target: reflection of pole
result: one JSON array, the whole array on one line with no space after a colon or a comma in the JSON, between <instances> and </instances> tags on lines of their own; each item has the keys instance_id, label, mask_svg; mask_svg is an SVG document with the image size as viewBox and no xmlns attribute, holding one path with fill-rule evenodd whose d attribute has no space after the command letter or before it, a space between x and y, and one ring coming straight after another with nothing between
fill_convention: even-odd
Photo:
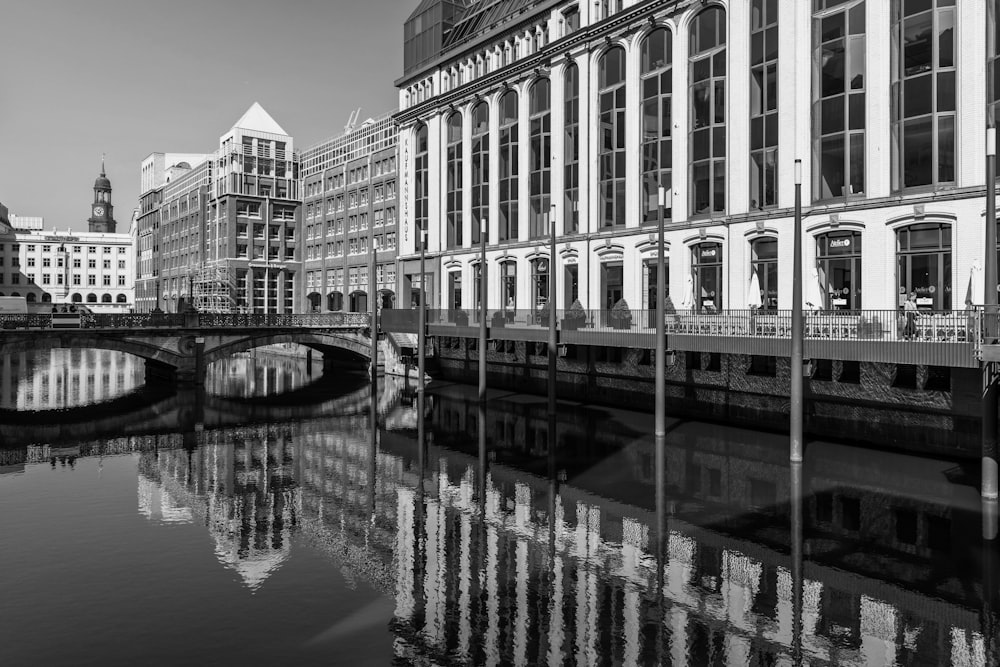
<instances>
[{"instance_id":1,"label":"reflection of pole","mask_svg":"<svg viewBox=\"0 0 1000 667\"><path fill-rule=\"evenodd\" d=\"M996 610L997 598L997 580L996 573L998 540L998 504L997 499L982 499L982 602L981 627L985 643L986 665L993 667L1000 664L1000 630L997 626Z\"/></svg>"},{"instance_id":2,"label":"reflection of pole","mask_svg":"<svg viewBox=\"0 0 1000 667\"><path fill-rule=\"evenodd\" d=\"M997 335L997 299L997 233L995 200L996 196L996 132L990 119L986 135L986 205L985 238L986 244L984 300L984 343L992 343ZM997 429L997 391L994 385L993 362L983 362L984 385L982 403L982 471L981 494L985 499L998 499Z\"/></svg>"},{"instance_id":3,"label":"reflection of pole","mask_svg":"<svg viewBox=\"0 0 1000 667\"><path fill-rule=\"evenodd\" d=\"M659 665L664 663L662 652L665 641L663 635L667 617L667 604L664 594L667 538L666 521L666 471L665 454L666 436L657 432L655 436L655 471L654 478L656 511L655 550L657 571L656 576L656 592L655 596L659 617L657 627L657 661ZM659 291L657 295L658 300L662 301Z\"/></svg>"},{"instance_id":4,"label":"reflection of pole","mask_svg":"<svg viewBox=\"0 0 1000 667\"><path fill-rule=\"evenodd\" d=\"M792 462L790 466L791 482L790 498L791 510L791 551L792 561L791 566L793 606L793 664L798 665L802 664L802 609L803 587L803 543L802 490L802 462Z\"/></svg>"},{"instance_id":5,"label":"reflection of pole","mask_svg":"<svg viewBox=\"0 0 1000 667\"><path fill-rule=\"evenodd\" d=\"M795 196L794 213L793 278L791 340L791 404L790 427L790 461L795 462L802 462L803 402L803 326L802 299L802 256L801 167L801 160L796 159L794 163Z\"/></svg>"},{"instance_id":6,"label":"reflection of pole","mask_svg":"<svg viewBox=\"0 0 1000 667\"><path fill-rule=\"evenodd\" d=\"M424 390L425 382L425 359L426 355L425 348L426 324L426 304L425 304L427 292L425 284L425 250L427 237L426 228L421 233L420 266L420 298L418 318L418 391L422 394ZM422 412L421 414L421 424L422 422Z\"/></svg>"},{"instance_id":7,"label":"reflection of pole","mask_svg":"<svg viewBox=\"0 0 1000 667\"><path fill-rule=\"evenodd\" d=\"M665 306L664 302L665 292L664 257L665 252L664 231L664 223L666 192L662 185L658 187L658 207L659 211L658 242L655 315L656 319L655 392L655 436L659 438L665 435L665 369L666 357Z\"/></svg>"},{"instance_id":8,"label":"reflection of pole","mask_svg":"<svg viewBox=\"0 0 1000 667\"><path fill-rule=\"evenodd\" d=\"M374 522L376 509L376 487L378 444L378 393L377 378L373 372L370 394L370 428L368 482L370 521Z\"/></svg>"},{"instance_id":9,"label":"reflection of pole","mask_svg":"<svg viewBox=\"0 0 1000 667\"><path fill-rule=\"evenodd\" d=\"M487 232L488 226L485 216L480 222L480 274L479 297L480 301L479 308L479 340L478 344L479 364L479 400L483 403L486 399L486 357L487 335L486 325L487 311L487 271L486 252Z\"/></svg>"},{"instance_id":10,"label":"reflection of pole","mask_svg":"<svg viewBox=\"0 0 1000 667\"><path fill-rule=\"evenodd\" d=\"M481 518L485 516L487 462L486 417L486 406L485 401L480 401L478 405L478 420L477 418L478 431L477 484Z\"/></svg>"}]
</instances>

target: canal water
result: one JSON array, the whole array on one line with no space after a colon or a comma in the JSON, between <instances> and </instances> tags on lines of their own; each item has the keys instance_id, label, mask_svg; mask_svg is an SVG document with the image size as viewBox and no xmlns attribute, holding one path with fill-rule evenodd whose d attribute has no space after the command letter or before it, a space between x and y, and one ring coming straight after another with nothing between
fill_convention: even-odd
<instances>
[{"instance_id":1,"label":"canal water","mask_svg":"<svg viewBox=\"0 0 1000 667\"><path fill-rule=\"evenodd\" d=\"M468 387L438 384L422 400L398 379L386 378L374 396L362 375L322 376L301 357L260 355L237 358L212 368L205 392L180 393L142 386L141 363L123 355L99 360L58 350L13 364L5 359L0 412L0 665L261 664L712 665L988 665L997 661L995 550L993 520L979 502L976 466L858 448L845 443L809 442L802 467L789 467L786 440L778 435L692 421L671 421L665 443L653 441L651 415L563 402L552 424L543 398L493 391L485 413Z\"/></svg>"}]
</instances>

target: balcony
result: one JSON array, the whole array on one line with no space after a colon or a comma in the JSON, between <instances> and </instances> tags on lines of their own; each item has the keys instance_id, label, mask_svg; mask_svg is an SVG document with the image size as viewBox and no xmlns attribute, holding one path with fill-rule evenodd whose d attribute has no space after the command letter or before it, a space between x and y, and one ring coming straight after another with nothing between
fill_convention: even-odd
<instances>
[{"instance_id":1,"label":"balcony","mask_svg":"<svg viewBox=\"0 0 1000 667\"><path fill-rule=\"evenodd\" d=\"M864 311L809 311L804 318L804 358L977 368L982 350L982 313L978 311L921 311L909 326L900 310L868 310ZM667 347L671 350L788 357L791 351L791 311L736 310L715 312L677 312L666 314ZM655 349L655 310L608 311L604 310L574 311L556 311L557 339L559 344ZM488 310L486 326L488 339L539 342L548 341L548 316L539 310ZM428 335L476 338L479 334L479 311L427 310ZM382 330L404 333L417 333L419 313L415 310L386 310L382 312ZM1000 361L1000 345L996 345L996 356Z\"/></svg>"}]
</instances>

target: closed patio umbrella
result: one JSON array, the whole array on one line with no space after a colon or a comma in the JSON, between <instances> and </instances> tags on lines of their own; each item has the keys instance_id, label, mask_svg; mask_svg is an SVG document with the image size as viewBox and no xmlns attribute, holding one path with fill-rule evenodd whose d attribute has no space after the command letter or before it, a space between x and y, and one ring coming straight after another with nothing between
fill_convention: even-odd
<instances>
[{"instance_id":1,"label":"closed patio umbrella","mask_svg":"<svg viewBox=\"0 0 1000 667\"><path fill-rule=\"evenodd\" d=\"M692 310L694 306L694 284L692 276L688 275L686 279L684 297L681 304L682 309L687 310Z\"/></svg>"},{"instance_id":2,"label":"closed patio umbrella","mask_svg":"<svg viewBox=\"0 0 1000 667\"><path fill-rule=\"evenodd\" d=\"M970 274L965 301L965 306L982 305L984 302L984 287L981 262L977 259L975 259L970 269Z\"/></svg>"},{"instance_id":3,"label":"closed patio umbrella","mask_svg":"<svg viewBox=\"0 0 1000 667\"><path fill-rule=\"evenodd\" d=\"M814 268L810 279L807 279L804 292L804 297L805 305L808 309L815 310L827 310L822 288L823 282L820 276L820 269Z\"/></svg>"},{"instance_id":4,"label":"closed patio umbrella","mask_svg":"<svg viewBox=\"0 0 1000 667\"><path fill-rule=\"evenodd\" d=\"M748 307L752 309L760 309L763 305L759 278L756 270L751 270L751 275L746 297Z\"/></svg>"}]
</instances>

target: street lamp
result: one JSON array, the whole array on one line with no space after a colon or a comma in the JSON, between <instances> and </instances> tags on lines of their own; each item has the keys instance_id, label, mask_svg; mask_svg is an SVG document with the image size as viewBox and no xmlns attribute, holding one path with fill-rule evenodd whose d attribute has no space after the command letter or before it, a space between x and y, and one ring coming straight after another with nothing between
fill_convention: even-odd
<instances>
[{"instance_id":1,"label":"street lamp","mask_svg":"<svg viewBox=\"0 0 1000 667\"><path fill-rule=\"evenodd\" d=\"M487 311L487 273L486 250L488 224L485 215L480 221L480 262L479 309L479 341L478 345L479 363L479 399L482 404L486 402L486 357L487 335L486 325Z\"/></svg>"},{"instance_id":2,"label":"street lamp","mask_svg":"<svg viewBox=\"0 0 1000 667\"><path fill-rule=\"evenodd\" d=\"M665 264L665 256L664 224L666 200L669 194L661 184L658 188L658 236L656 292L656 307L655 312L656 322L655 333L656 337L655 374L655 427L654 436L659 437L665 436L665 370L666 358L665 306L664 301L666 284L664 268Z\"/></svg>"},{"instance_id":3,"label":"street lamp","mask_svg":"<svg viewBox=\"0 0 1000 667\"><path fill-rule=\"evenodd\" d=\"M802 290L802 240L801 183L802 170L801 160L797 158L794 162L794 180L795 188L794 211L793 278L791 341L791 404L790 427L790 460L794 463L803 461L803 333Z\"/></svg>"},{"instance_id":4,"label":"street lamp","mask_svg":"<svg viewBox=\"0 0 1000 667\"><path fill-rule=\"evenodd\" d=\"M377 249L376 238L373 233L371 239L372 243L370 256L369 277L370 320L371 342L370 354L371 360L371 379L373 387L377 380L378 344L378 313L377 302L378 286L376 282L376 255Z\"/></svg>"},{"instance_id":5,"label":"street lamp","mask_svg":"<svg viewBox=\"0 0 1000 667\"><path fill-rule=\"evenodd\" d=\"M426 279L425 270L425 251L427 239L427 230L422 228L421 233L420 262L420 293L418 319L418 371L419 377L418 390L422 395L425 385L425 355L426 311L426 300L427 292L425 283Z\"/></svg>"}]
</instances>

